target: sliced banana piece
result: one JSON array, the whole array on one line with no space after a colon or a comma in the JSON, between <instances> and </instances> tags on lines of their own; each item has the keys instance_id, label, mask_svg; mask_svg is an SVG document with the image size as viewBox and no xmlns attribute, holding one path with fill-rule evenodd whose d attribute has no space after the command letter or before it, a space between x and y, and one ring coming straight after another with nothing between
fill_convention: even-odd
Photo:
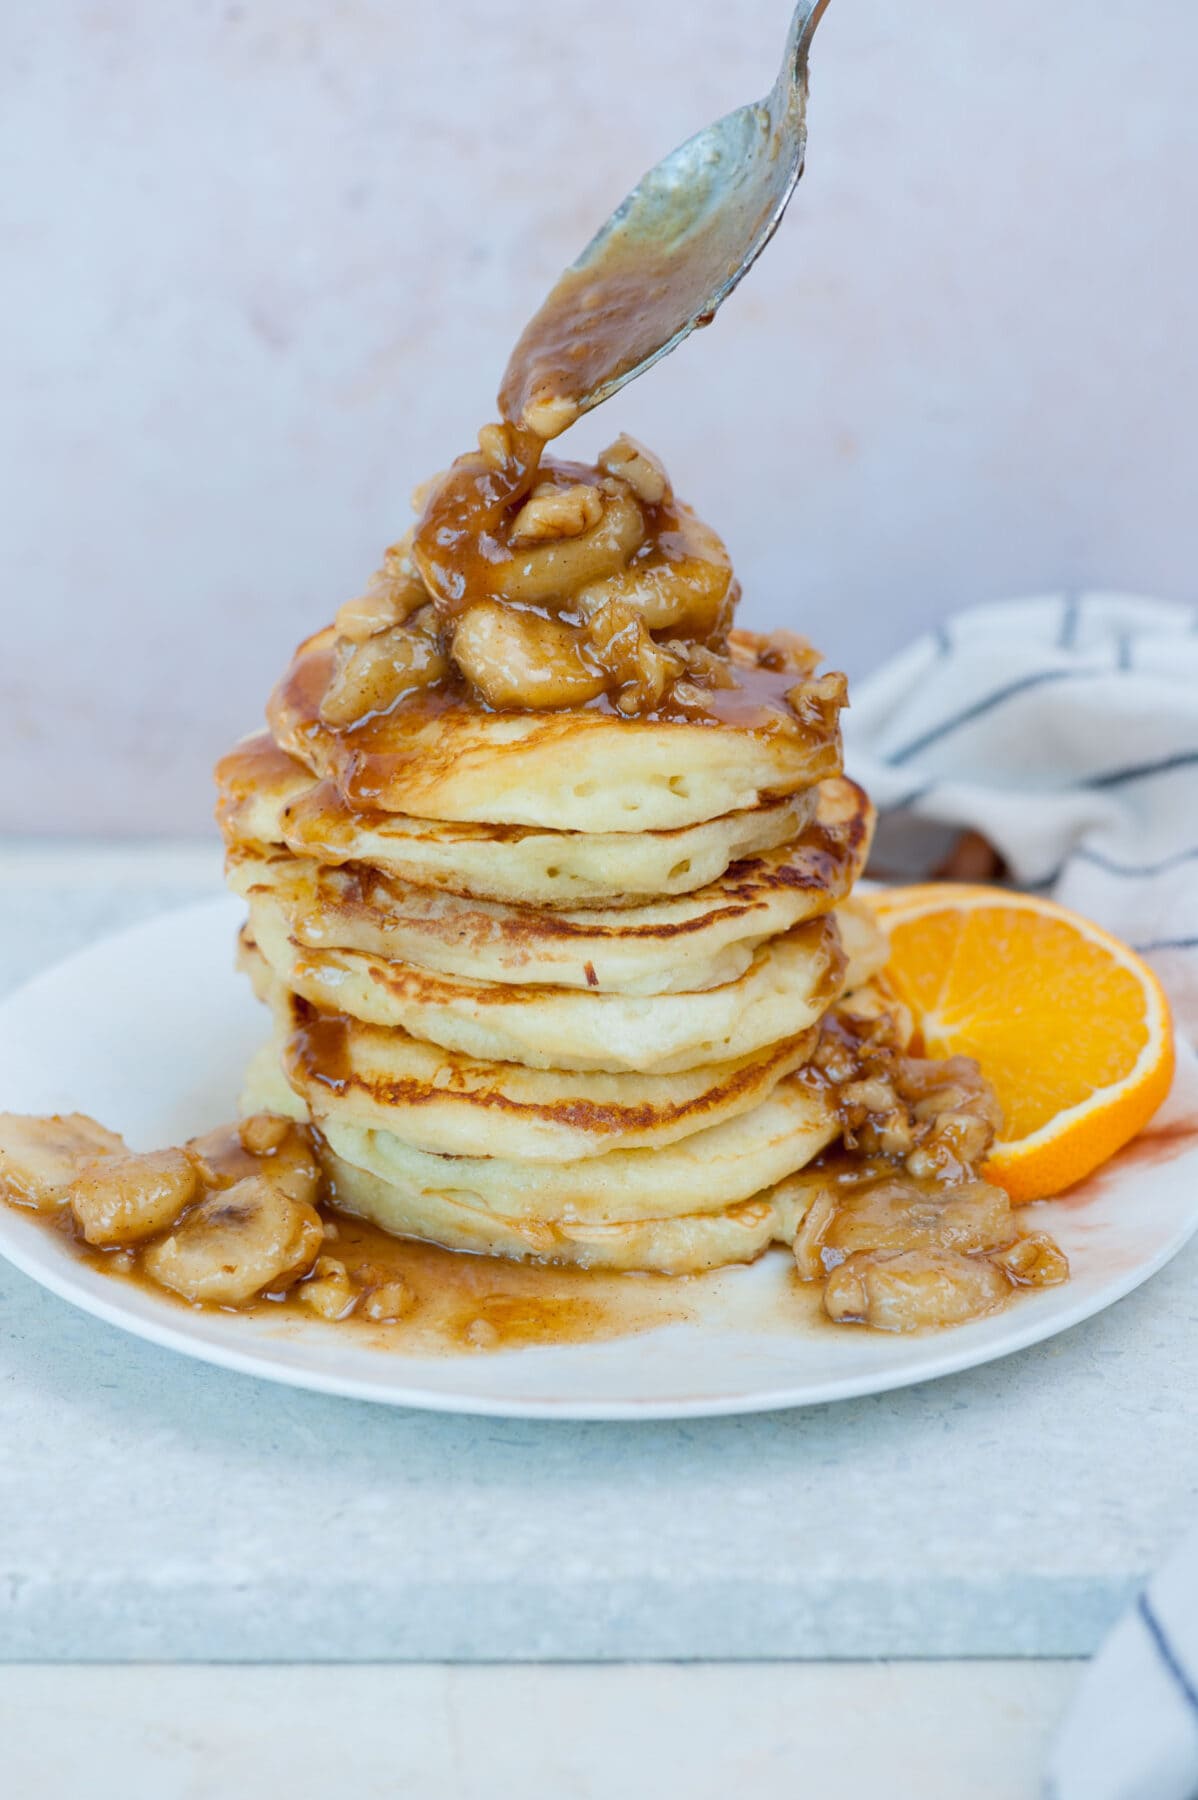
<instances>
[{"instance_id":1,"label":"sliced banana piece","mask_svg":"<svg viewBox=\"0 0 1198 1800\"><path fill-rule=\"evenodd\" d=\"M943 1250L914 1249L897 1252L858 1252L830 1273L824 1291L824 1308L833 1320L862 1323L877 1329L902 1332L929 1326L955 1325L996 1310L1011 1294L1008 1277L987 1258Z\"/></svg>"},{"instance_id":2,"label":"sliced banana piece","mask_svg":"<svg viewBox=\"0 0 1198 1800\"><path fill-rule=\"evenodd\" d=\"M295 1199L265 1174L246 1176L229 1187L209 1193L167 1238L145 1250L142 1263L153 1279L191 1301L237 1307L268 1289L284 1288L312 1266L322 1247L323 1233L319 1215L309 1201Z\"/></svg>"},{"instance_id":3,"label":"sliced banana piece","mask_svg":"<svg viewBox=\"0 0 1198 1800\"><path fill-rule=\"evenodd\" d=\"M91 1245L103 1247L133 1244L167 1229L195 1198L200 1184L196 1168L183 1151L173 1148L146 1154L123 1153L104 1156L86 1164L70 1185L70 1204L83 1238Z\"/></svg>"},{"instance_id":4,"label":"sliced banana piece","mask_svg":"<svg viewBox=\"0 0 1198 1800\"><path fill-rule=\"evenodd\" d=\"M100 1156L127 1150L123 1139L88 1116L77 1113L44 1117L5 1113L0 1115L0 1196L38 1211L52 1211L68 1198L66 1190L84 1164Z\"/></svg>"}]
</instances>

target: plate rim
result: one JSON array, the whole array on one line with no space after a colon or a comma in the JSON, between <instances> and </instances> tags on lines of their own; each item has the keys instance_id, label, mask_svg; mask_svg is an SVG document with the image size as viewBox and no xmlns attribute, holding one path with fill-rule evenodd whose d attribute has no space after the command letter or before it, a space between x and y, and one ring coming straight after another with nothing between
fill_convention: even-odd
<instances>
[{"instance_id":1,"label":"plate rim","mask_svg":"<svg viewBox=\"0 0 1198 1800\"><path fill-rule=\"evenodd\" d=\"M457 1390L412 1386L403 1380L386 1385L350 1374L293 1364L271 1355L270 1349L212 1342L171 1320L177 1303L164 1299L159 1320L153 1296L147 1296L148 1314L120 1304L121 1286L113 1283L113 1298L91 1284L108 1280L73 1260L66 1248L58 1248L32 1213L23 1219L19 1209L0 1205L0 1257L45 1291L108 1326L155 1346L227 1371L280 1385L379 1405L457 1415L582 1422L644 1422L747 1415L820 1406L920 1385L1002 1360L1066 1332L1115 1305L1159 1273L1198 1232L1198 1198L1189 1213L1149 1258L1130 1267L1061 1311L1039 1312L1034 1293L1021 1297L1028 1318L999 1342L969 1343L968 1324L924 1341L944 1343L941 1353L916 1366L862 1372L819 1382L781 1384L739 1394L693 1394L679 1399L574 1399L471 1392L467 1383ZM237 917L236 897L223 893L160 911L115 932L102 935L33 975L0 999L0 1032L10 1009L27 1002L41 984L164 925L184 925L190 915ZM499 1353L504 1357L536 1358L553 1352L553 1347L528 1346ZM688 1329L668 1322L662 1332ZM405 1357L407 1365L435 1360ZM1198 1155L1198 1138L1186 1157ZM569 1346L584 1355L587 1346Z\"/></svg>"}]
</instances>

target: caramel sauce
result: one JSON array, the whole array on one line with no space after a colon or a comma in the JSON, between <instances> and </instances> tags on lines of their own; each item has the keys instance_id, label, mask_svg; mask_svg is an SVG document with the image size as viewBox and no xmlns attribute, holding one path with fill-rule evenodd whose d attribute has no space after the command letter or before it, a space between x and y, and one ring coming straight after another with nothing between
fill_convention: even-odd
<instances>
[{"instance_id":1,"label":"caramel sauce","mask_svg":"<svg viewBox=\"0 0 1198 1800\"><path fill-rule=\"evenodd\" d=\"M346 1015L319 1009L298 996L292 996L293 1017L299 1022L287 1041L286 1060L301 1070L308 1079L335 1094L344 1094L353 1083L353 1066L350 1041L354 1022Z\"/></svg>"},{"instance_id":2,"label":"caramel sauce","mask_svg":"<svg viewBox=\"0 0 1198 1800\"><path fill-rule=\"evenodd\" d=\"M307 663L302 693L296 691L295 666L272 705L361 740L380 715L439 718L455 707L472 712L567 713L576 719L598 709L624 722L702 722L752 728L792 717L786 696L798 684L799 668L765 670L766 679L748 679L726 653L739 592L725 546L674 494L645 451L615 445L604 467L640 470L626 481L601 469L559 460L541 462L544 442L530 431L492 425L481 434L486 450L466 454L430 484L406 554L402 602L385 567L339 625L348 633L311 639L299 658ZM410 616L418 621L421 644L438 643L435 675L426 655L398 657L393 640ZM369 654L360 636L363 603L374 629L378 649ZM412 598L424 593L431 604L412 609ZM307 659L319 644L325 653L318 665ZM842 694L823 723L833 725Z\"/></svg>"},{"instance_id":3,"label":"caramel sauce","mask_svg":"<svg viewBox=\"0 0 1198 1800\"><path fill-rule=\"evenodd\" d=\"M268 733L260 732L245 739L224 755L216 765L216 778L222 794L232 800L242 800L264 790L270 790L295 776L294 760L277 745Z\"/></svg>"},{"instance_id":4,"label":"caramel sauce","mask_svg":"<svg viewBox=\"0 0 1198 1800\"><path fill-rule=\"evenodd\" d=\"M349 858L363 830L385 830L389 815L373 810L352 808L344 800L334 782L325 780L316 784L286 808L284 818L288 844L300 847L321 860L333 863Z\"/></svg>"},{"instance_id":5,"label":"caramel sauce","mask_svg":"<svg viewBox=\"0 0 1198 1800\"><path fill-rule=\"evenodd\" d=\"M268 733L258 733L235 746L218 761L214 772L217 785L216 820L227 838L236 839L240 834L237 827L238 814L257 796L289 790L304 773L290 756L276 744Z\"/></svg>"},{"instance_id":6,"label":"caramel sauce","mask_svg":"<svg viewBox=\"0 0 1198 1800\"><path fill-rule=\"evenodd\" d=\"M450 622L478 601L496 600L517 610L578 625L581 616L571 607L569 588L540 603L509 596L509 583L529 554L525 546L511 543L509 535L513 512L535 484L560 487L595 484L600 472L586 465L554 459L541 465L542 443L527 433L513 433L514 456L505 468L497 471L476 453L460 458L435 485L415 528L412 551L423 571L440 615ZM644 528L642 541L616 565L633 577L651 577L656 571L668 571L682 591L694 595L699 591L688 567L694 562L693 515L668 492L658 502L637 501ZM722 602L713 607L709 630L691 634L694 641L720 643L724 639L738 593L723 548Z\"/></svg>"},{"instance_id":7,"label":"caramel sauce","mask_svg":"<svg viewBox=\"0 0 1198 1800\"><path fill-rule=\"evenodd\" d=\"M617 909L614 921L601 910L582 909L578 914L528 905L506 907L477 902L477 929L490 941L498 937L508 944L535 947L550 937L557 941L643 938L663 944L706 931L714 919L735 916L765 903L771 893L782 890L826 894L836 901L847 893L862 859L870 828L870 814L864 802L845 819L829 823L813 822L785 847L730 864L718 883L718 899L699 912L637 924L626 909ZM350 859L328 874L320 868L293 876L292 889L301 902L291 913L291 927L296 938L317 949L323 940L312 938L307 921L336 912L386 918L424 915L419 902L425 891L388 875L375 866ZM458 935L470 928L470 901L467 895L455 917Z\"/></svg>"},{"instance_id":8,"label":"caramel sauce","mask_svg":"<svg viewBox=\"0 0 1198 1800\"><path fill-rule=\"evenodd\" d=\"M702 711L671 705L667 695L658 707L631 717L621 714L609 693L601 694L577 707L550 710L509 709L500 714L488 706L455 671L433 684L408 688L385 713L369 714L349 727L335 728L320 719L319 706L334 671L334 634L326 630L302 644L268 702L268 720L289 726L296 735L311 742L342 743L346 754L363 763L376 754L401 755L406 741L428 733L428 727L475 723L481 717L524 717L568 732L577 730L580 721L600 717L614 720L631 732L644 725L728 726L739 730L785 730L797 736L805 735L786 698L800 678L794 671L733 663L734 686L704 690ZM269 773L268 753L262 750L261 770Z\"/></svg>"},{"instance_id":9,"label":"caramel sauce","mask_svg":"<svg viewBox=\"0 0 1198 1800\"><path fill-rule=\"evenodd\" d=\"M409 823L404 817L375 808L350 805L331 779L312 784L296 799L286 805L283 816L288 843L327 863L336 864L352 859L354 850L361 847L362 832L375 832L386 837L402 832ZM538 834L538 828L508 824L478 824L436 821L438 836L458 841L513 842Z\"/></svg>"},{"instance_id":10,"label":"caramel sauce","mask_svg":"<svg viewBox=\"0 0 1198 1800\"><path fill-rule=\"evenodd\" d=\"M693 1316L698 1278L599 1271L526 1263L444 1249L432 1243L396 1237L338 1206L328 1184L316 1204L325 1229L323 1253L342 1264L359 1297L354 1311L344 1318L324 1320L302 1300L304 1281L231 1308L193 1304L151 1278L140 1263L139 1246L99 1249L84 1241L69 1204L33 1211L19 1189L0 1179L0 1198L61 1240L77 1260L107 1277L134 1286L158 1302L191 1311L229 1311L278 1323L289 1318L304 1328L349 1332L374 1348L415 1355L469 1354L537 1345L593 1342L634 1334ZM261 1160L245 1149L237 1127L230 1124L191 1142L202 1156L209 1182L223 1188L261 1169ZM366 1305L372 1292L397 1281L408 1290L408 1306L400 1318L370 1318Z\"/></svg>"},{"instance_id":11,"label":"caramel sauce","mask_svg":"<svg viewBox=\"0 0 1198 1800\"><path fill-rule=\"evenodd\" d=\"M368 1336L377 1347L414 1354L477 1352L535 1345L592 1342L637 1333L690 1315L675 1278L642 1274L619 1274L517 1262L447 1250L433 1244L394 1238L366 1221L337 1210L326 1202L322 1208L335 1223L338 1235L328 1248L360 1282L402 1279L413 1289L415 1304L404 1318L379 1325L358 1312L337 1325Z\"/></svg>"},{"instance_id":12,"label":"caramel sauce","mask_svg":"<svg viewBox=\"0 0 1198 1800\"><path fill-rule=\"evenodd\" d=\"M513 510L531 492L539 469L545 442L534 433L519 430L511 434L509 455L503 467L497 468L476 453L461 458L439 479L418 523L413 541L435 598L447 616L453 618L475 600L494 595L497 566L514 560L503 529Z\"/></svg>"},{"instance_id":13,"label":"caramel sauce","mask_svg":"<svg viewBox=\"0 0 1198 1800\"><path fill-rule=\"evenodd\" d=\"M733 729L793 743L806 758L812 783L838 774L842 763L835 702L806 720L796 716L786 697L799 678L791 671L734 663L735 686L706 690L702 713L664 704L649 713L624 718L605 693L575 709L494 711L483 704L456 674L432 685L405 690L385 712L369 714L349 727L332 727L320 718L320 703L334 670L334 633L326 630L302 645L268 702L267 717L273 736L282 749L327 774L354 812L386 811L380 800L405 788L419 796L435 778L456 768L464 755L495 755L560 744L563 754L577 755L585 744L583 733L617 724L622 734L648 728ZM527 720L527 731L518 743L489 735L490 720Z\"/></svg>"},{"instance_id":14,"label":"caramel sauce","mask_svg":"<svg viewBox=\"0 0 1198 1800\"><path fill-rule=\"evenodd\" d=\"M785 734L811 749L811 782L841 771L836 716L844 695L788 666L749 654L749 640L721 666L739 591L723 548L664 487L620 482L584 465L544 460L545 441L665 342L711 248L697 232L665 248L617 226L587 267L567 270L517 344L499 395L506 428L487 428L480 452L461 457L432 487L412 536L406 611L392 589L362 597L393 610L364 617L377 645L371 681L359 682L354 613L302 646L267 709L273 734L237 747L220 765L219 819L233 839L235 817L257 797L297 780L297 758L328 777L287 805L290 829L299 840L348 845L364 823L389 816L374 803L410 769L452 765L465 751L502 753L505 741L480 729L496 712L453 663L454 632L469 609L488 601L567 630L566 649L604 689L582 705L502 710L534 721L543 740L575 754L586 731L614 719L622 731L665 725ZM331 1323L381 1348L426 1355L599 1341L691 1318L706 1277L596 1272L473 1255L394 1236L339 1208L328 1179L318 1201L325 1251L353 1286L352 1310ZM721 890L732 910L751 908L770 884L845 892L869 822L864 803L849 820L812 825L782 857L731 865ZM824 1067L805 1064L820 1044L820 1027L773 1048L773 1059L822 1092L840 1112L843 1139L806 1171L817 1183L856 1193L895 1173L900 1158L872 1153L853 1138L860 1125ZM339 1095L355 1084L354 1021L293 995L288 1067ZM531 549L512 539L518 509L541 484L603 487L607 497L580 556L569 533ZM331 1279L308 1247L303 1262L274 1260L280 1291L262 1293L236 1311L319 1327L317 1283ZM604 596L641 592L641 638L662 618L649 674L632 676L611 646L632 628L611 605L607 638L575 594L617 577ZM138 1245L113 1252L84 1244L65 1204L42 1216L87 1264L181 1306L188 1303L147 1276ZM207 1191L217 1192L266 1167L231 1126L205 1139ZM947 1160L935 1178L905 1177L914 1199L933 1199L973 1171ZM384 876L352 861L345 876L360 907L389 892ZM570 1100L556 1110L624 1124L638 1109ZM437 655L398 657L393 640L410 618ZM393 1285L403 1296L398 1318L372 1318L370 1298ZM641 1109L645 1123L712 1105L708 1094L695 1101ZM844 957L831 959L816 999L831 1003L839 992ZM577 693L580 685L540 688L491 684L492 694ZM662 699L629 717L614 701L663 691ZM704 926L703 920L639 927L655 937ZM457 637L462 663L486 687L486 661L467 661L464 632ZM469 1099L513 1108L522 1103L481 1087ZM545 499L525 537L552 522L554 495ZM760 1079L755 1062L727 1079L730 1090ZM410 1103L428 1095L428 1083L393 1084ZM533 631L525 618L524 632L533 645L563 642L563 635ZM527 908L521 928L535 940L544 918ZM379 709L353 718L345 702L356 698ZM652 613L660 576L672 605ZM417 679L445 658L449 671L431 682ZM475 1065L470 1058L447 1056L455 1074ZM377 679L391 656L394 681Z\"/></svg>"},{"instance_id":15,"label":"caramel sauce","mask_svg":"<svg viewBox=\"0 0 1198 1800\"><path fill-rule=\"evenodd\" d=\"M702 1277L596 1271L474 1255L392 1235L335 1205L336 1191L327 1180L316 1204L325 1228L324 1256L334 1258L349 1281L354 1310L324 1322L361 1336L373 1347L419 1355L476 1353L535 1345L596 1342L706 1315L710 1293L728 1301L720 1269ZM854 1056L859 1074L888 1065L897 1072L894 1024L884 1013L874 1020L834 1012L806 1036L803 1066L791 1077L824 1093L839 1108L842 1137L798 1176L825 1193L859 1198L900 1176L918 1245L920 1207L930 1213L976 1172L948 1156L925 1178L902 1172L900 1160L855 1134L875 1127L844 1104L845 1076L815 1054L817 1046ZM149 1277L139 1258L145 1243L101 1251L82 1242L69 1204L36 1215L45 1227L62 1235L87 1265L180 1306L188 1303ZM247 1126L227 1126L190 1143L188 1154L202 1163L207 1190L224 1188L265 1167L261 1152L248 1150ZM304 1037L323 1081L335 1088L349 1079L348 1020L301 1003ZM326 1278L319 1263L296 1283L228 1309L278 1321L285 1313L309 1326L320 1318L303 1298L306 1285ZM788 1296L806 1287L807 1303L800 1312L763 1316L757 1309L727 1324L740 1328L792 1329L815 1315L820 1283L791 1273ZM371 1296L398 1283L404 1300L393 1317L371 1317ZM1007 1266L1001 1299L1009 1301L1022 1281L1041 1279ZM1060 1265L1046 1279L1065 1279L1069 1270L1058 1250L1040 1235ZM26 1206L18 1190L0 1187L0 1197ZM829 1274L846 1258L836 1250L823 1266ZM982 1094L986 1086L974 1066L974 1091ZM1001 1302L988 1291L983 1311ZM952 1072L960 1080L965 1064L960 1058ZM915 1064L907 1063L912 1081L920 1080ZM1023 1239L1012 1221L1012 1245Z\"/></svg>"},{"instance_id":16,"label":"caramel sauce","mask_svg":"<svg viewBox=\"0 0 1198 1800\"><path fill-rule=\"evenodd\" d=\"M351 1336L372 1349L417 1356L477 1354L535 1346L592 1343L633 1335L696 1317L706 1277L676 1277L637 1272L627 1274L527 1263L448 1250L434 1244L392 1236L367 1221L341 1210L325 1197L317 1210L333 1233L324 1246L362 1291L400 1280L411 1290L412 1306L400 1319L376 1321L360 1309L337 1321L320 1320L299 1298L300 1287L232 1309L197 1307L162 1287L123 1254L93 1249L78 1238L71 1225L69 1209L45 1217L45 1226L64 1239L78 1260L108 1277L135 1287L160 1302L189 1311L225 1310L275 1323L290 1318L306 1330L322 1328Z\"/></svg>"},{"instance_id":17,"label":"caramel sauce","mask_svg":"<svg viewBox=\"0 0 1198 1800\"><path fill-rule=\"evenodd\" d=\"M844 1330L822 1308L820 1283L801 1278L787 1250L776 1246L763 1254L781 1279L768 1285L739 1283L749 1267L738 1263L691 1276L592 1270L453 1251L428 1242L398 1238L337 1206L325 1195L317 1207L328 1233L324 1252L337 1259L363 1294L382 1284L402 1281L411 1292L411 1306L399 1319L373 1320L360 1308L338 1320L321 1319L299 1299L302 1285L230 1309L193 1304L152 1280L128 1253L91 1248L75 1232L69 1207L52 1214L26 1214L56 1236L82 1265L185 1313L220 1311L259 1320L273 1328L332 1332L373 1351L419 1357L474 1356L532 1348L600 1343L641 1335L668 1325L720 1320L724 1328L782 1337ZM861 1187L862 1165L831 1150L815 1166L842 1170L846 1187Z\"/></svg>"},{"instance_id":18,"label":"caramel sauce","mask_svg":"<svg viewBox=\"0 0 1198 1800\"><path fill-rule=\"evenodd\" d=\"M652 1078L644 1077L651 1096L641 1101L588 1099L583 1092L559 1097L532 1097L503 1091L503 1073L521 1066L485 1062L452 1050L439 1050L438 1080L381 1075L370 1063L369 1047L385 1030L390 1038L405 1036L401 1029L367 1026L342 1013L323 1010L294 992L288 998L292 1028L284 1042L283 1058L289 1081L301 1094L314 1085L340 1097L353 1088L378 1108L435 1106L448 1094L459 1095L471 1108L527 1116L544 1123L551 1122L607 1140L614 1134L647 1131L663 1124L687 1119L695 1130L708 1113L728 1106L740 1094L762 1088L772 1074L776 1082L809 1058L820 1036L817 1025L726 1066L700 1092L678 1101L652 1094ZM362 1044L364 1054L355 1056L355 1043Z\"/></svg>"},{"instance_id":19,"label":"caramel sauce","mask_svg":"<svg viewBox=\"0 0 1198 1800\"><path fill-rule=\"evenodd\" d=\"M582 409L616 388L627 374L673 339L686 299L701 288L714 289L727 274L725 254L707 231L685 230L680 220L678 234L637 235L625 226L605 231L600 252L581 267L567 268L519 339L504 374L498 398L503 418L520 427L545 406L555 411L554 430L563 430ZM709 314L695 321L698 326L709 323Z\"/></svg>"},{"instance_id":20,"label":"caramel sauce","mask_svg":"<svg viewBox=\"0 0 1198 1800\"><path fill-rule=\"evenodd\" d=\"M823 958L825 968L810 990L808 1005L822 1009L832 1005L842 992L844 971L847 960L839 936L826 918L794 925L787 935L791 942L802 938L813 959ZM459 982L412 964L404 964L365 952L371 982L402 1000L411 997L422 999L450 998L461 991ZM544 990L540 983L479 983L471 992L472 1005L503 1008L526 1000L534 1004ZM300 947L296 945L296 974L300 974L315 966L306 961ZM256 947L248 927L243 927L243 936L251 949Z\"/></svg>"}]
</instances>

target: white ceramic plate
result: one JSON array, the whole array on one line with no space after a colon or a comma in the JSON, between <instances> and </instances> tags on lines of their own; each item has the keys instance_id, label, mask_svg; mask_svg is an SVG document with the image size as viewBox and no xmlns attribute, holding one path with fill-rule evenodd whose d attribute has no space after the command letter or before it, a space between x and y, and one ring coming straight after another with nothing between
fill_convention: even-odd
<instances>
[{"instance_id":1,"label":"white ceramic plate","mask_svg":"<svg viewBox=\"0 0 1198 1800\"><path fill-rule=\"evenodd\" d=\"M281 1313L279 1321L189 1310L83 1266L60 1240L19 1211L0 1205L0 1254L45 1287L100 1319L163 1346L228 1368L285 1383L385 1403L451 1411L566 1418L657 1418L745 1412L820 1403L916 1383L993 1360L1065 1330L1113 1303L1160 1269L1198 1228L1198 1121L1188 1131L1165 1115L1166 1128L1139 1140L1096 1177L1066 1198L1029 1209L1070 1255L1074 1279L1065 1287L1020 1295L1004 1313L954 1330L906 1339L797 1319L783 1254L703 1280L697 1318L614 1341L424 1359L370 1348L331 1327ZM0 1005L0 1106L9 1111L88 1111L144 1148L174 1142L233 1115L247 1057L264 1036L264 1016L231 964L240 905L224 898L167 915L91 947L44 974Z\"/></svg>"}]
</instances>

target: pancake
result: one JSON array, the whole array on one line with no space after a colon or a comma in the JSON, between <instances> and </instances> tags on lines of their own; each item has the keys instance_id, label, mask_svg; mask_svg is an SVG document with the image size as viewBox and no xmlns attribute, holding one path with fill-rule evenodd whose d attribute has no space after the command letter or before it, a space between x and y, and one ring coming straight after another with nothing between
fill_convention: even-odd
<instances>
[{"instance_id":1,"label":"pancake","mask_svg":"<svg viewBox=\"0 0 1198 1800\"><path fill-rule=\"evenodd\" d=\"M324 1010L338 1010L369 1024L395 1028L473 1058L517 1062L531 1068L669 1073L742 1056L812 1026L842 990L845 966L833 918L814 921L761 946L742 978L718 988L661 996L634 996L515 984L476 983L353 952L304 950L291 943L280 911L265 895L254 898L247 947L256 946L283 984Z\"/></svg>"},{"instance_id":2,"label":"pancake","mask_svg":"<svg viewBox=\"0 0 1198 1800\"><path fill-rule=\"evenodd\" d=\"M268 704L267 719L276 744L336 787L350 805L446 821L513 824L592 833L634 833L674 829L755 808L763 797L795 793L838 773L842 766L838 716L842 697L813 698L796 714L785 698L800 680L793 671L758 669L752 634L732 634L741 687L713 691L707 698L719 711L698 721L623 716L601 704L553 712L490 712L458 693L423 688L382 714L369 715L351 729L334 730L322 723L318 708L333 671L335 631L331 626L304 642Z\"/></svg>"},{"instance_id":3,"label":"pancake","mask_svg":"<svg viewBox=\"0 0 1198 1800\"><path fill-rule=\"evenodd\" d=\"M552 831L516 825L457 824L346 806L332 782L316 780L308 769L276 746L268 735L260 734L239 745L218 764L219 818L229 845L281 845L326 864L362 861L399 880L484 899L543 907L632 907L654 899L690 892L719 878L731 863L783 844L805 828L815 814L816 788L759 802L752 808L674 830L614 833Z\"/></svg>"},{"instance_id":4,"label":"pancake","mask_svg":"<svg viewBox=\"0 0 1198 1800\"><path fill-rule=\"evenodd\" d=\"M839 1134L839 1123L824 1091L806 1081L801 1070L779 1082L767 1099L746 1113L658 1149L614 1150L602 1156L554 1164L489 1157L444 1156L419 1150L388 1131L355 1126L322 1113L315 1121L335 1153L413 1198L442 1195L506 1218L526 1221L598 1223L719 1211L748 1198L804 1167ZM264 1045L250 1064L241 1103L244 1113L267 1110L307 1120L309 1107L287 1083L274 1042Z\"/></svg>"},{"instance_id":5,"label":"pancake","mask_svg":"<svg viewBox=\"0 0 1198 1800\"><path fill-rule=\"evenodd\" d=\"M315 1113L351 1123L391 1131L416 1147L442 1154L503 1156L532 1161L566 1161L600 1155L612 1149L664 1145L750 1109L811 1055L817 1035L814 1028L740 1058L670 1074L529 1069L519 1064L471 1059L402 1033L319 1010L267 977L282 1063L289 1082Z\"/></svg>"},{"instance_id":6,"label":"pancake","mask_svg":"<svg viewBox=\"0 0 1198 1800\"><path fill-rule=\"evenodd\" d=\"M633 909L546 911L475 900L394 881L358 863L332 869L284 850L235 849L228 860L229 885L248 899L264 891L278 904L291 937L308 950L351 950L470 980L558 986L631 996L693 992L737 980L749 968L758 944L828 911L847 895L867 859L873 812L862 790L842 777L821 784L816 823L790 844L732 865L717 881L692 894Z\"/></svg>"},{"instance_id":7,"label":"pancake","mask_svg":"<svg viewBox=\"0 0 1198 1800\"><path fill-rule=\"evenodd\" d=\"M755 1260L774 1242L792 1243L814 1192L798 1182L784 1183L772 1190L719 1212L601 1224L570 1222L541 1223L501 1218L479 1207L432 1192L414 1196L345 1161L326 1145L320 1157L337 1206L367 1219L396 1236L421 1238L454 1250L597 1269L654 1271L679 1275Z\"/></svg>"},{"instance_id":8,"label":"pancake","mask_svg":"<svg viewBox=\"0 0 1198 1800\"><path fill-rule=\"evenodd\" d=\"M827 1015L868 987L887 957L882 932L850 896L868 855L875 814L865 794L844 776L839 721L847 685L799 635L730 630L739 592L724 545L677 499L650 453L621 437L593 468L540 460L542 441L508 422L483 427L478 446L429 487L413 531L390 547L371 582L298 650L267 706L268 733L245 739L217 767L228 884L248 903L238 959L274 1018L273 1037L249 1070L244 1105L309 1122L333 1201L393 1233L472 1253L679 1275L754 1259L774 1242L792 1242L827 1167L819 1154L847 1129L834 1076L856 1066Z\"/></svg>"},{"instance_id":9,"label":"pancake","mask_svg":"<svg viewBox=\"0 0 1198 1800\"><path fill-rule=\"evenodd\" d=\"M470 982L357 952L306 950L290 940L283 912L270 895L251 897L251 921L242 938L247 957L256 947L279 981L322 1010L342 1011L366 1023L398 1029L474 1058L518 1062L533 1068L667 1073L735 1058L809 1028L841 993L868 979L885 959L885 944L877 928L852 916L846 923L857 952L851 960L842 952L837 914L806 923L759 946L746 972L736 981L698 992L653 996L606 994L533 985Z\"/></svg>"}]
</instances>

